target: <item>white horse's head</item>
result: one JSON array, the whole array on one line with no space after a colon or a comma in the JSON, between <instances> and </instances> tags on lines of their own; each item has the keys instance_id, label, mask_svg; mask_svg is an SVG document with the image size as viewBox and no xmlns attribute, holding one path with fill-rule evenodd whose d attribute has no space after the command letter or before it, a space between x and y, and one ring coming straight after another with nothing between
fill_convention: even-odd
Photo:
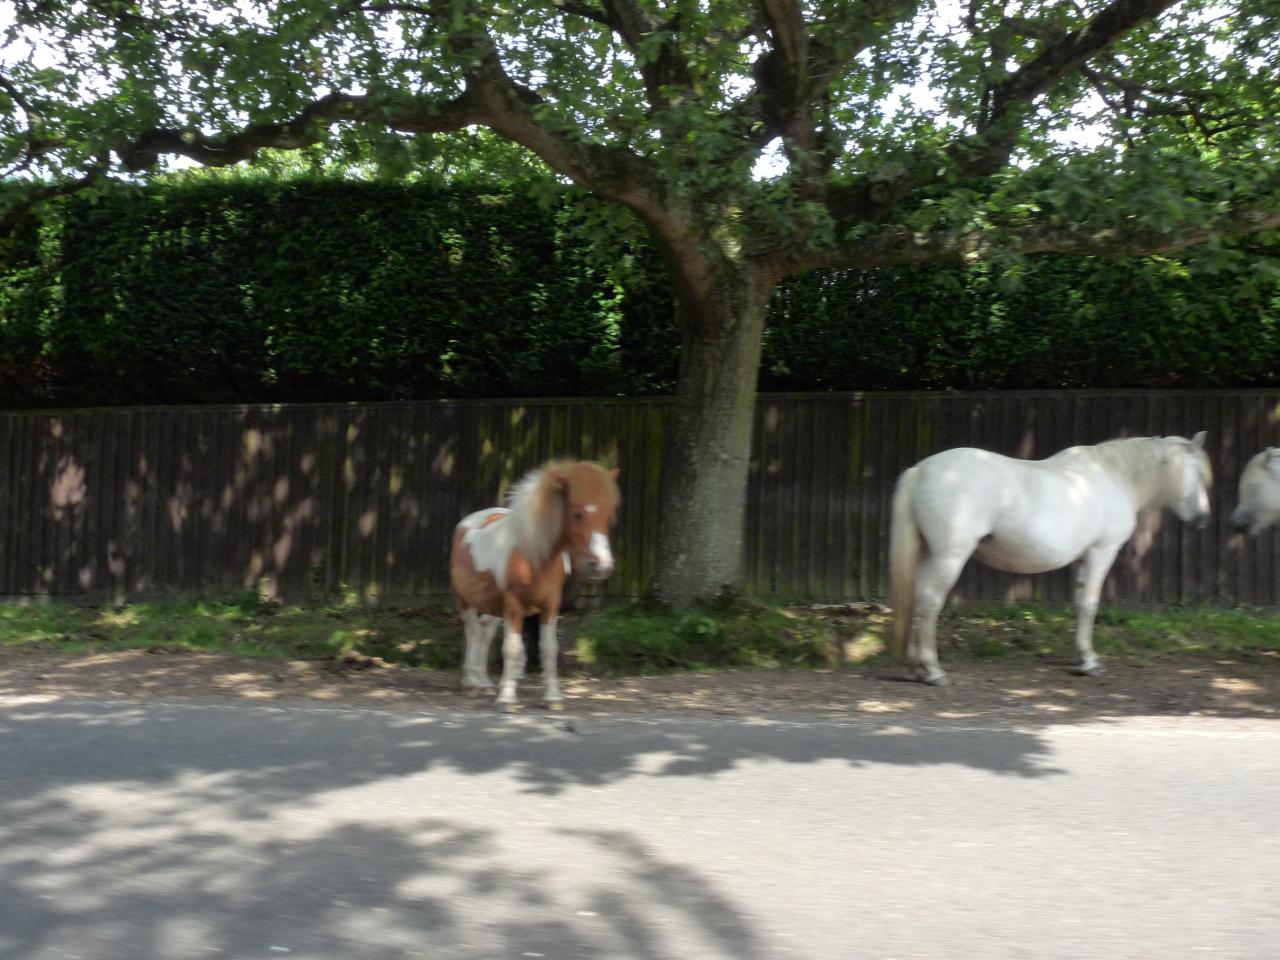
<instances>
[{"instance_id":1,"label":"white horse's head","mask_svg":"<svg viewBox=\"0 0 1280 960\"><path fill-rule=\"evenodd\" d=\"M1164 458L1166 490L1169 496L1168 505L1181 520L1201 527L1207 524L1210 514L1209 488L1212 482L1212 469L1204 447L1206 431L1199 431L1190 440L1180 437L1166 437L1166 450Z\"/></svg>"},{"instance_id":2,"label":"white horse's head","mask_svg":"<svg viewBox=\"0 0 1280 960\"><path fill-rule=\"evenodd\" d=\"M1280 517L1280 448L1270 447L1250 459L1242 474L1239 485L1239 502L1231 517L1232 526L1238 531L1254 535L1271 525Z\"/></svg>"}]
</instances>

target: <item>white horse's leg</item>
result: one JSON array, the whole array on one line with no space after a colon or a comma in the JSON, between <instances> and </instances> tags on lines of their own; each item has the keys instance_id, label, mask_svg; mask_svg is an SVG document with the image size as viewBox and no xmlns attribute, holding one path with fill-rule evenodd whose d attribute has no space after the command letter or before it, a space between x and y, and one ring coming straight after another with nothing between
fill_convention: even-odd
<instances>
[{"instance_id":1,"label":"white horse's leg","mask_svg":"<svg viewBox=\"0 0 1280 960\"><path fill-rule=\"evenodd\" d=\"M550 709L557 710L563 708L563 699L558 680L558 669L557 662L558 650L557 627L559 617L553 617L541 626L539 650L541 655L544 690L543 700Z\"/></svg>"},{"instance_id":2,"label":"white horse's leg","mask_svg":"<svg viewBox=\"0 0 1280 960\"><path fill-rule=\"evenodd\" d=\"M949 681L938 660L936 644L937 621L949 593L959 576L969 555L965 554L931 555L921 563L917 574L915 602L916 606L915 639L909 646L909 663L915 664L916 676L927 684L944 685Z\"/></svg>"},{"instance_id":3,"label":"white horse's leg","mask_svg":"<svg viewBox=\"0 0 1280 960\"><path fill-rule=\"evenodd\" d=\"M496 703L503 709L511 710L517 706L517 682L524 665L524 649L522 627L522 619L513 621L504 619L503 662L503 671Z\"/></svg>"},{"instance_id":4,"label":"white horse's leg","mask_svg":"<svg viewBox=\"0 0 1280 960\"><path fill-rule=\"evenodd\" d=\"M1098 675L1099 663L1092 645L1092 633L1100 598L1101 588L1118 552L1119 546L1092 547L1084 553L1077 567L1074 604L1076 613L1076 646L1080 659L1076 672L1085 675Z\"/></svg>"},{"instance_id":5,"label":"white horse's leg","mask_svg":"<svg viewBox=\"0 0 1280 960\"><path fill-rule=\"evenodd\" d=\"M482 616L474 609L464 609L461 614L464 630L465 645L462 678L462 687L464 691L490 691L495 687L487 674L487 665L489 644L492 636L492 629L488 622L491 618Z\"/></svg>"}]
</instances>

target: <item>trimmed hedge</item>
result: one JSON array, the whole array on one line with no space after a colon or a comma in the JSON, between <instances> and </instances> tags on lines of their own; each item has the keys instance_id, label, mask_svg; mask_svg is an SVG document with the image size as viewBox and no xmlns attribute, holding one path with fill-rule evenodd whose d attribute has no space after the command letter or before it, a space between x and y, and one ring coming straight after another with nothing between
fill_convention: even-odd
<instances>
[{"instance_id":1,"label":"trimmed hedge","mask_svg":"<svg viewBox=\"0 0 1280 960\"><path fill-rule=\"evenodd\" d=\"M1005 275L985 266L813 274L791 280L779 290L767 330L761 384L765 390L1127 388L1192 388L1266 386L1280 381L1280 280L1273 262L1280 249L1275 235L1242 242L1216 270L1209 255L1131 260L1037 256Z\"/></svg>"},{"instance_id":2,"label":"trimmed hedge","mask_svg":"<svg viewBox=\"0 0 1280 960\"><path fill-rule=\"evenodd\" d=\"M637 394L669 392L677 375L679 339L666 280L652 251L625 247L632 269L617 271L594 255L568 209L547 210L532 199L478 188L340 181L232 179L115 188L58 202L0 243L0 398L5 406ZM1041 256L1002 274L987 266L832 272L791 278L778 290L769 320L760 381L763 390L1250 386L1275 383L1280 362L1280 283L1272 261L1280 246L1273 236L1252 238L1234 251L1125 262Z\"/></svg>"},{"instance_id":3,"label":"trimmed hedge","mask_svg":"<svg viewBox=\"0 0 1280 960\"><path fill-rule=\"evenodd\" d=\"M2 323L5 352L15 364L44 357L51 381L38 385L43 401L78 404L610 394L646 389L649 371L633 373L622 365L624 329L633 329L618 291L559 216L539 208L532 199L463 188L447 190L328 180L281 182L245 180L116 190L76 197L55 207L40 229L9 256ZM34 261L42 262L43 276L32 276Z\"/></svg>"}]
</instances>

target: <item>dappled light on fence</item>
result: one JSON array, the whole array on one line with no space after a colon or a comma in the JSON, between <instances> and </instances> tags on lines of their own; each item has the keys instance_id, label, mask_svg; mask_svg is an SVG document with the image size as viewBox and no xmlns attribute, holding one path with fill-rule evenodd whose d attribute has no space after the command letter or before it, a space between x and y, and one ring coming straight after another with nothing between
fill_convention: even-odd
<instances>
[{"instance_id":1,"label":"dappled light on fence","mask_svg":"<svg viewBox=\"0 0 1280 960\"><path fill-rule=\"evenodd\" d=\"M118 600L167 592L257 592L291 601L343 596L386 603L420 603L447 596L447 557L452 525L470 511L497 503L518 476L553 455L596 459L622 468L623 505L615 538L618 571L592 593L629 598L643 594L653 574L657 544L658 490L670 400L495 401L91 410L0 414L0 595ZM1147 515L1107 581L1106 598L1141 603L1217 600L1280 604L1275 533L1251 541L1231 536L1228 520L1240 471L1251 454L1276 441L1276 391L762 395L758 402L746 520L745 569L750 590L831 600L884 596L890 496L899 472L933 452L956 445L1039 459L1069 445L1123 436L1209 432L1208 448L1215 465L1214 516L1207 530L1193 531L1170 517ZM973 563L955 588L960 600L1070 599L1070 571L1031 577L1002 574Z\"/></svg>"}]
</instances>

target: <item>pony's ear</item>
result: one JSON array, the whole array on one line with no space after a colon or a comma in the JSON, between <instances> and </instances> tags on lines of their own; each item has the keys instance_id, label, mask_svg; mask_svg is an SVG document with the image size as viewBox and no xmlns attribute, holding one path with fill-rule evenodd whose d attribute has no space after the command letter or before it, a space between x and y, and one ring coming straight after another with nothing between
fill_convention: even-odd
<instances>
[{"instance_id":1,"label":"pony's ear","mask_svg":"<svg viewBox=\"0 0 1280 960\"><path fill-rule=\"evenodd\" d=\"M546 476L548 481L552 488L558 492L565 492L568 487L568 475L563 469L548 469Z\"/></svg>"},{"instance_id":2,"label":"pony's ear","mask_svg":"<svg viewBox=\"0 0 1280 960\"><path fill-rule=\"evenodd\" d=\"M616 481L620 473L620 468L611 468L608 472L611 478Z\"/></svg>"},{"instance_id":3,"label":"pony's ear","mask_svg":"<svg viewBox=\"0 0 1280 960\"><path fill-rule=\"evenodd\" d=\"M1208 431L1202 430L1196 433L1191 439L1192 446L1196 448L1203 448L1206 440L1207 432Z\"/></svg>"}]
</instances>

